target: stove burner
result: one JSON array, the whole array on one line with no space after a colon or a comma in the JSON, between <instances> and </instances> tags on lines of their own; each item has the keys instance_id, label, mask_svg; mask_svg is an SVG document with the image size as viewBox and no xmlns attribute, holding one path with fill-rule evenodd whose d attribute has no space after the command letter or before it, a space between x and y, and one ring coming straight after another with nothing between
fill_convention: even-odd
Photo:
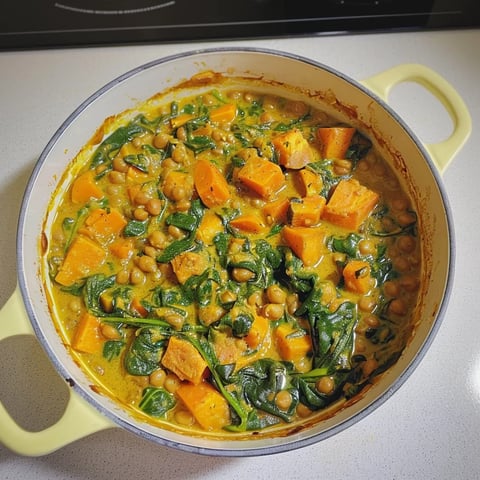
<instances>
[{"instance_id":1,"label":"stove burner","mask_svg":"<svg viewBox=\"0 0 480 480\"><path fill-rule=\"evenodd\" d=\"M313 2L309 0L203 0L199 1L183 0L14 0L2 3L0 18L0 50L123 44L135 44L272 37L351 33L361 32L419 30L470 27L480 27L480 3L476 0L320 0Z\"/></svg>"},{"instance_id":2,"label":"stove burner","mask_svg":"<svg viewBox=\"0 0 480 480\"><path fill-rule=\"evenodd\" d=\"M101 9L97 8L98 2L79 2L71 1L67 3L69 4L56 2L53 7L78 13L98 15L123 15L145 13L164 8L173 6L176 2L174 0L160 3L154 1L136 2L137 3L145 3L145 6L136 6L136 8L130 8L118 9L118 2L115 2L116 9ZM85 3L92 4L91 8L86 8ZM131 2L122 2L126 4ZM77 2L79 5L75 5Z\"/></svg>"}]
</instances>

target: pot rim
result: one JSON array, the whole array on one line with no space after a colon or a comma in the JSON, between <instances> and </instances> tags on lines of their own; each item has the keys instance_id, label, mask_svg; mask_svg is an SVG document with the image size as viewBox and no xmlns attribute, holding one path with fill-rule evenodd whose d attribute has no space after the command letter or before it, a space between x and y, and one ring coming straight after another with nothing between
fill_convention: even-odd
<instances>
[{"instance_id":1,"label":"pot rim","mask_svg":"<svg viewBox=\"0 0 480 480\"><path fill-rule=\"evenodd\" d=\"M429 169L439 190L443 203L449 239L449 254L444 294L440 301L435 319L428 334L410 362L400 375L394 380L388 389L374 399L369 405L345 420L325 430L306 437L263 447L256 447L253 443L251 448L229 449L224 447L224 441L219 448L203 447L168 440L145 431L125 421L90 395L76 382L72 385L73 390L98 410L100 414L112 420L115 424L144 438L165 446L170 446L186 452L209 455L237 457L266 455L288 451L308 446L330 437L342 431L366 417L391 397L405 382L422 360L440 328L449 300L453 284L456 248L451 209L440 175L424 146L410 128L386 102L356 80L322 63L300 55L273 49L250 47L216 47L191 50L159 58L136 67L111 80L87 98L70 114L52 136L38 158L28 181L22 200L17 228L16 249L19 287L28 317L36 336L59 374L67 380L72 375L50 347L46 337L40 327L34 307L29 298L27 283L23 261L24 241L22 233L26 227L26 210L32 192L36 187L36 180L57 141L82 112L100 97L119 84L144 71L160 65L184 58L210 54L245 53L266 54L298 61L326 71L360 90L386 110L407 134L419 150Z\"/></svg>"}]
</instances>

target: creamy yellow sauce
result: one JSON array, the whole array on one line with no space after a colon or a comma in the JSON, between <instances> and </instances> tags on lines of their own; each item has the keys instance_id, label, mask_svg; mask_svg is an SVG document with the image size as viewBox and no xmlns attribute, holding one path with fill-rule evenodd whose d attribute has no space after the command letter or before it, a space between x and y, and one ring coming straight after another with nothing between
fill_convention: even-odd
<instances>
[{"instance_id":1,"label":"creamy yellow sauce","mask_svg":"<svg viewBox=\"0 0 480 480\"><path fill-rule=\"evenodd\" d=\"M295 423L360 393L375 376L394 363L409 338L420 279L421 259L415 212L394 173L362 133L354 131L345 149L330 149L323 128L349 128L311 104L257 91L224 87L176 100L144 102L142 117L108 121L72 163L65 191L52 202L53 223L46 253L53 316L74 356L90 374L99 389L146 421L174 429L216 435L264 430ZM343 213L334 210L344 186L352 196ZM254 376L263 389L252 391ZM139 345L147 329L146 343Z\"/></svg>"}]
</instances>

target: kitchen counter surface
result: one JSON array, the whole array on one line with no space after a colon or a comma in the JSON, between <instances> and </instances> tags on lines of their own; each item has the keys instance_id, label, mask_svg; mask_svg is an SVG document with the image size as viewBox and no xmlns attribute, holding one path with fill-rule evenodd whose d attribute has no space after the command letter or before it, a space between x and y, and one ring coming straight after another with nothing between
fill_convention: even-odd
<instances>
[{"instance_id":1,"label":"kitchen counter surface","mask_svg":"<svg viewBox=\"0 0 480 480\"><path fill-rule=\"evenodd\" d=\"M22 457L0 445L0 478L4 480L172 478L181 479L303 479L310 478L339 479L480 479L480 306L478 295L480 264L479 190L480 104L480 29L454 31L386 33L235 41L47 50L0 53L0 202L1 210L0 247L0 307L12 294L16 285L16 225L23 193L36 160L52 135L69 114L85 99L113 78L143 63L178 52L214 46L254 46L282 50L308 57L334 68L357 80L364 79L399 63L421 63L437 71L453 85L468 105L473 121L472 136L442 176L452 211L456 237L456 266L452 294L438 334L420 365L397 393L367 417L346 430L318 444L287 453L251 458L216 458L185 453L153 444L117 428L93 434L46 456L36 458ZM61 416L67 397L67 387L53 370L37 341L30 337L13 337L0 342L0 399L20 425L36 431L45 428ZM418 86L401 84L392 91L389 102L424 142L437 142L447 137L451 128L450 119L436 99Z\"/></svg>"}]
</instances>

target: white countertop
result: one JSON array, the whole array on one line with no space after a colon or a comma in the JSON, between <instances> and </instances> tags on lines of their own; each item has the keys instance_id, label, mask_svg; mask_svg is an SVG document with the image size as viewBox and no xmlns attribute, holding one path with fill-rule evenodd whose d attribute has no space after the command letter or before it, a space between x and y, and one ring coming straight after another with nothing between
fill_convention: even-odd
<instances>
[{"instance_id":1,"label":"white countertop","mask_svg":"<svg viewBox=\"0 0 480 480\"><path fill-rule=\"evenodd\" d=\"M282 50L308 57L334 68L359 81L398 63L421 63L437 71L455 87L469 107L473 121L473 132L468 142L443 175L443 183L452 208L456 237L456 268L452 295L439 332L425 357L413 374L395 395L367 417L346 430L315 445L287 453L251 458L216 458L185 453L148 442L117 428L94 434L46 456L35 458L21 457L0 446L0 479L128 479L132 478L221 479L319 478L332 479L480 479L480 304L479 299L480 257L478 253L480 242L480 153L480 86L480 29L456 31L329 36L222 42L222 46L256 46ZM142 46L69 49L0 53L0 195L1 217L0 240L0 307L8 300L16 285L15 245L16 225L23 192L36 160L49 139L64 120L81 102L114 77L151 60L178 52L219 45L220 41ZM0 343L0 398L20 424L38 431L58 419L65 404L67 386L54 372L36 341L28 337L14 337ZM432 96L418 88L400 85L392 92L390 103L424 142L436 142L447 136L450 125L447 115Z\"/></svg>"}]
</instances>

